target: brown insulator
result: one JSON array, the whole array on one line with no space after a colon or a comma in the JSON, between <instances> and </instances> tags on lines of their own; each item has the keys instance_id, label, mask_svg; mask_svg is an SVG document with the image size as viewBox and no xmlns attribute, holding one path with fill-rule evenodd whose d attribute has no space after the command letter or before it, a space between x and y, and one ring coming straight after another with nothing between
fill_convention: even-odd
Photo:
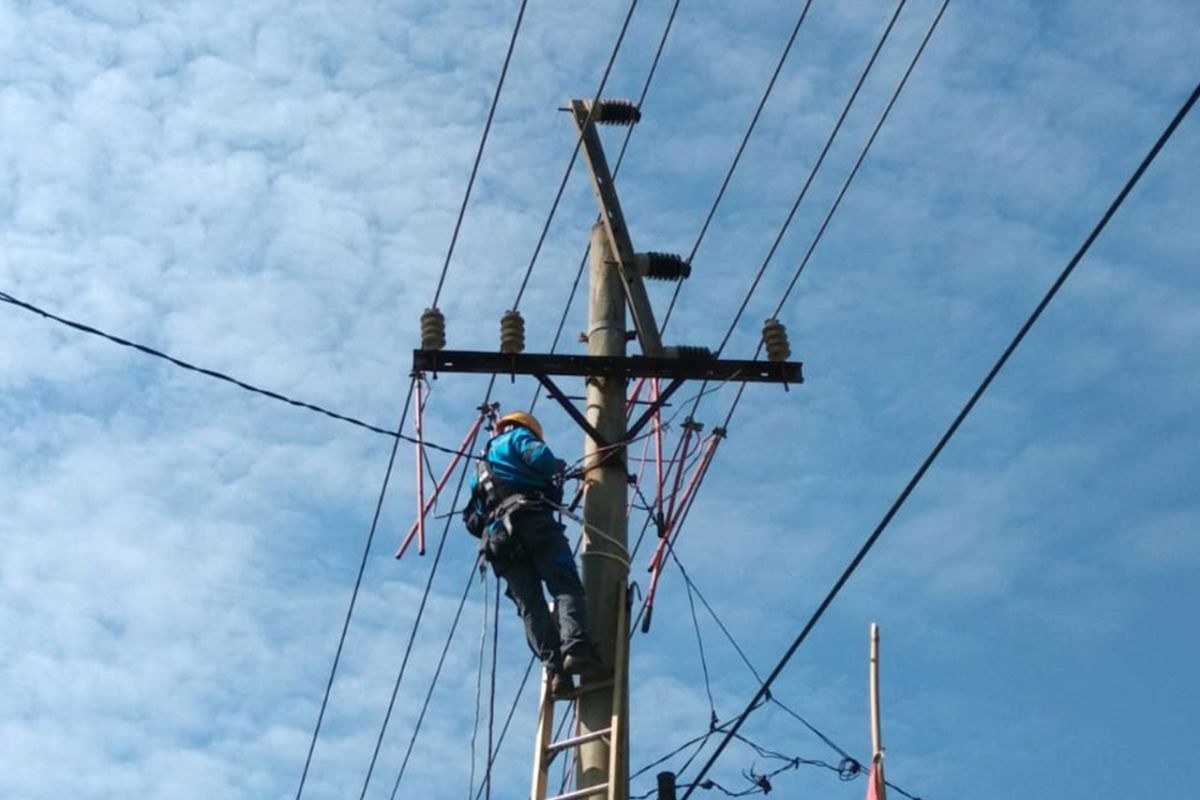
<instances>
[{"instance_id":1,"label":"brown insulator","mask_svg":"<svg viewBox=\"0 0 1200 800\"><path fill-rule=\"evenodd\" d=\"M421 316L420 322L421 336L421 346L423 350L442 350L446 344L444 314L435 307L425 309Z\"/></svg>"},{"instance_id":2,"label":"brown insulator","mask_svg":"<svg viewBox=\"0 0 1200 800\"><path fill-rule=\"evenodd\" d=\"M772 317L766 320L763 327L763 341L766 348L768 360L774 362L783 362L788 360L791 354L786 327L776 318Z\"/></svg>"},{"instance_id":3,"label":"brown insulator","mask_svg":"<svg viewBox=\"0 0 1200 800\"><path fill-rule=\"evenodd\" d=\"M507 310L502 317L500 325L500 353L515 354L522 352L525 348L525 324L522 316L518 310Z\"/></svg>"}]
</instances>

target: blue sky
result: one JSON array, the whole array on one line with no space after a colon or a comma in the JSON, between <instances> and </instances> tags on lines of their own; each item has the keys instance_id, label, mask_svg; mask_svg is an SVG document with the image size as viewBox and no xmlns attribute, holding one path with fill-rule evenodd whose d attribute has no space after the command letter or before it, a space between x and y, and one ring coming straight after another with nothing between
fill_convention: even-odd
<instances>
[{"instance_id":1,"label":"blue sky","mask_svg":"<svg viewBox=\"0 0 1200 800\"><path fill-rule=\"evenodd\" d=\"M55 3L0 1L0 291L246 381L388 427L400 417L420 312L432 298L515 15L516 3ZM1190 722L1200 707L1194 680L1199 602L1200 280L1196 274L1200 121L1187 119L777 684L775 694L859 758L867 756L866 626L881 623L888 778L926 800L958 796L1152 797L1181 792ZM293 798L390 451L388 439L185 372L2 304L0 316L0 797ZM808 381L790 391L750 386L680 539L679 558L756 666L769 670L1200 76L1200 9L1186 1L953 3L782 314ZM594 91L627 3L530 3L442 296L451 348L491 350L573 147L563 101ZM683 0L618 183L638 249L688 251L797 16L800 2ZM895 4L816 0L694 264L666 340L717 344ZM401 448L304 795L341 798L359 792L433 556L390 558L414 511L413 452ZM633 768L705 731L710 713L682 578L665 575L651 633L633 640ZM938 6L932 0L910 0L726 351L746 357ZM485 590L474 584L398 797L466 797ZM367 797L388 797L472 564L473 541L453 528ZM596 209L577 166L521 303L531 351L548 349ZM671 5L642 0L609 82L609 96L637 96ZM487 382L445 374L432 385L426 435L448 445L462 438ZM699 617L718 715L736 714L757 684L704 612ZM743 730L770 750L836 763L838 756L788 715L767 706ZM526 792L534 699L522 703L496 768L496 792L516 798ZM808 766L774 779L779 796L862 797L865 784ZM498 704L505 710L527 659L515 615L502 606ZM731 789L776 764L734 744L710 775ZM551 445L571 461L583 438L560 411L540 403ZM717 425L733 400L729 386L704 400L698 418ZM534 387L501 381L496 400L525 407ZM577 304L567 324L567 351L585 320Z\"/></svg>"}]
</instances>

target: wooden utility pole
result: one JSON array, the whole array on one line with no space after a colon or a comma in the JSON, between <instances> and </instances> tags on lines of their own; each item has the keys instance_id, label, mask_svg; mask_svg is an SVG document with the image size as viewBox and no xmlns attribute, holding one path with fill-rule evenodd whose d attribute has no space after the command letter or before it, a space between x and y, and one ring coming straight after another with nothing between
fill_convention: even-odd
<instances>
[{"instance_id":1,"label":"wooden utility pole","mask_svg":"<svg viewBox=\"0 0 1200 800\"><path fill-rule=\"evenodd\" d=\"M584 437L585 490L583 507L584 531L581 560L588 621L602 662L611 674L625 676L628 671L615 665L617 603L624 603L628 577L627 516L628 475L624 453L603 449L590 434ZM596 224L591 231L587 348L588 356L622 357L626 355L625 291L602 224ZM623 378L590 376L586 380L586 419L601 435L603 442L623 442L626 436L626 382ZM615 790L608 795L616 800L627 797L625 754L609 754L610 741L594 740L580 746L576 787L581 790L612 781ZM614 727L614 713L624 715L624 708L613 709L614 696L626 697L624 691L583 693L578 700L579 735ZM621 765L610 779L610 761ZM603 532L603 538L591 531Z\"/></svg>"},{"instance_id":2,"label":"wooden utility pole","mask_svg":"<svg viewBox=\"0 0 1200 800\"><path fill-rule=\"evenodd\" d=\"M883 768L883 750L881 732L879 688L879 632L877 623L870 623L870 646L869 679L871 735L872 747L872 766L868 778L873 781L874 797L878 800L886 800L885 793L886 789Z\"/></svg>"},{"instance_id":3,"label":"wooden utility pole","mask_svg":"<svg viewBox=\"0 0 1200 800\"><path fill-rule=\"evenodd\" d=\"M516 347L507 346L504 331L515 311L505 312L500 353L444 350L444 335L425 335L426 318L438 317L430 333L440 333L441 313L430 308L423 317L422 349L413 352L414 371L533 375L585 433L582 570L589 630L607 675L583 677L579 690L567 697L552 697L547 673L543 675L531 794L532 800L546 800L547 770L554 755L578 747L577 787L553 800L578 800L603 794L606 800L628 800L628 630L629 626L627 504L630 477L625 449L686 380L796 384L803 381L802 364L787 360L786 337L778 323L772 335L784 338L782 347L768 347L768 361L721 360L703 347L664 347L642 278L669 281L685 279L692 269L681 257L657 252L638 253L634 250L596 128L597 124L631 125L640 120L640 110L625 101L572 100L569 107L592 184L600 217L590 234L589 300L586 356L523 353L523 333ZM667 378L670 382L632 424L626 421L626 391L629 378ZM555 699L577 702L577 734L559 742L550 741ZM586 378L586 408L582 414L551 377L568 375ZM642 355L627 356L627 311Z\"/></svg>"}]
</instances>

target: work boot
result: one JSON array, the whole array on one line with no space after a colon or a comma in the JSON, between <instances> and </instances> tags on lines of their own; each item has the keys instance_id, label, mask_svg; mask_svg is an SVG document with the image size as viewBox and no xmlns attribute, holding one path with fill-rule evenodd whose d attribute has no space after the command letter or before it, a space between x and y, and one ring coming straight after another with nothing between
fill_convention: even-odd
<instances>
[{"instance_id":1,"label":"work boot","mask_svg":"<svg viewBox=\"0 0 1200 800\"><path fill-rule=\"evenodd\" d=\"M553 672L550 678L550 693L553 698L564 699L572 695L575 690L575 686L574 681L571 675L564 672Z\"/></svg>"},{"instance_id":2,"label":"work boot","mask_svg":"<svg viewBox=\"0 0 1200 800\"><path fill-rule=\"evenodd\" d=\"M563 668L566 673L573 675L595 675L603 672L603 666L594 652L589 648L581 648L564 655L563 660Z\"/></svg>"}]
</instances>

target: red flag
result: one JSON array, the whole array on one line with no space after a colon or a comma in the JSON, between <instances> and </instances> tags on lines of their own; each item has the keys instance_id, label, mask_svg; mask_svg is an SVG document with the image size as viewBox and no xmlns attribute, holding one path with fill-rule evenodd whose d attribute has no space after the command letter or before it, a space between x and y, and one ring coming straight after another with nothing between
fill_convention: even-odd
<instances>
[{"instance_id":1,"label":"red flag","mask_svg":"<svg viewBox=\"0 0 1200 800\"><path fill-rule=\"evenodd\" d=\"M868 784L866 796L866 800L884 800L884 792L882 786L882 771L881 758L877 755L872 760L871 766L868 775Z\"/></svg>"}]
</instances>

